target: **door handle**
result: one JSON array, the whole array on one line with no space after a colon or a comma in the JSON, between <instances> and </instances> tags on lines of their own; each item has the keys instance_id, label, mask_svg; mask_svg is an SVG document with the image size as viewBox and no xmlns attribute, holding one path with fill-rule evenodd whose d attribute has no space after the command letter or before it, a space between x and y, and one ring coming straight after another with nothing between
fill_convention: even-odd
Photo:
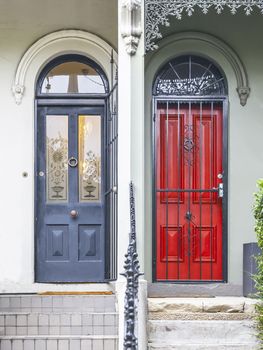
<instances>
[{"instance_id":1,"label":"door handle","mask_svg":"<svg viewBox=\"0 0 263 350\"><path fill-rule=\"evenodd\" d=\"M223 183L220 183L218 186L218 196L219 198L223 198L224 194L224 187Z\"/></svg>"},{"instance_id":2,"label":"door handle","mask_svg":"<svg viewBox=\"0 0 263 350\"><path fill-rule=\"evenodd\" d=\"M70 214L73 219L77 218L78 216L78 212L75 210L71 210Z\"/></svg>"},{"instance_id":3,"label":"door handle","mask_svg":"<svg viewBox=\"0 0 263 350\"><path fill-rule=\"evenodd\" d=\"M71 157L70 159L69 157L68 164L70 167L76 167L78 165L78 161L75 157Z\"/></svg>"},{"instance_id":4,"label":"door handle","mask_svg":"<svg viewBox=\"0 0 263 350\"><path fill-rule=\"evenodd\" d=\"M217 188L215 187L212 188L213 191L217 191L218 192L218 196L219 198L223 198L224 196L224 184L222 183L220 183Z\"/></svg>"}]
</instances>

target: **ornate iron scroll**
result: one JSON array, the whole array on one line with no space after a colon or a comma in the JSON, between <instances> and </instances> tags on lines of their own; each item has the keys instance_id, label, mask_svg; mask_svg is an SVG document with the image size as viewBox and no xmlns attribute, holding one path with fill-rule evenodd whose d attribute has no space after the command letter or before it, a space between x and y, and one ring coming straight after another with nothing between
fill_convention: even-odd
<instances>
[{"instance_id":1,"label":"ornate iron scroll","mask_svg":"<svg viewBox=\"0 0 263 350\"><path fill-rule=\"evenodd\" d=\"M137 315L137 306L139 281L139 277L143 274L139 272L140 267L139 265L138 254L136 248L136 229L135 210L134 187L133 183L131 181L130 186L130 223L131 231L129 237L129 244L127 254L125 254L125 261L124 266L125 272L121 274L127 279L127 283L125 295L125 324L124 347L125 350L137 350L138 346L137 342L137 338L135 332L135 327Z\"/></svg>"},{"instance_id":2,"label":"ornate iron scroll","mask_svg":"<svg viewBox=\"0 0 263 350\"><path fill-rule=\"evenodd\" d=\"M160 26L164 26L168 27L170 25L169 16L173 16L180 20L184 14L190 16L195 12L195 8L199 8L204 14L208 13L209 9L214 8L219 15L225 8L229 8L232 14L236 14L238 9L243 8L246 15L250 15L255 7L263 14L263 0L145 0L145 12L146 16L145 31L145 45L146 51L154 50L159 47L155 42L162 38Z\"/></svg>"}]
</instances>

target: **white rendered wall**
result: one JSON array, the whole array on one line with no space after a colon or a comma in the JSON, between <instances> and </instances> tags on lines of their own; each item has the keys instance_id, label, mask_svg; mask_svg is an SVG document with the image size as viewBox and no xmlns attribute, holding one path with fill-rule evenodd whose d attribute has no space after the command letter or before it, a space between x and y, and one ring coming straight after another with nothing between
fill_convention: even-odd
<instances>
[{"instance_id":1,"label":"white rendered wall","mask_svg":"<svg viewBox=\"0 0 263 350\"><path fill-rule=\"evenodd\" d=\"M45 63L61 53L81 53L91 57L96 54L85 40L77 42L73 39L54 43L34 58L26 74L25 93L20 105L16 104L11 91L17 67L21 58L28 48L37 40L49 33L63 29L77 28L89 32L97 33L99 43L101 37L113 47L117 47L117 1L60 1L56 2L48 1L41 3L27 0L22 2L17 2L15 7L13 2L7 3L0 0L1 11L0 16L1 25L0 36L0 98L1 102L0 123L0 153L3 157L0 176L0 292L31 292L47 290L104 290L112 288L107 284L77 285L46 285L34 283L34 92L36 76ZM109 66L110 56L101 50L97 61L107 61L106 65ZM27 177L22 176L23 172L29 173Z\"/></svg>"}]
</instances>

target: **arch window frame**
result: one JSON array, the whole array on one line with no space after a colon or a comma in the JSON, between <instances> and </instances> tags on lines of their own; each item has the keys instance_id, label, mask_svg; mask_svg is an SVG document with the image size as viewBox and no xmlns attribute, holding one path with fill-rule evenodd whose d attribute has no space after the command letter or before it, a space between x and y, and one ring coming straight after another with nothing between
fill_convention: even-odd
<instances>
[{"instance_id":1,"label":"arch window frame","mask_svg":"<svg viewBox=\"0 0 263 350\"><path fill-rule=\"evenodd\" d=\"M158 68L157 72L154 77L152 87L152 95L157 97L158 96L181 97L186 97L184 98L191 97L198 97L203 98L210 97L225 98L228 94L228 87L227 80L225 74L221 68L214 60L203 55L194 54L188 53L190 54L185 53L174 57L166 61ZM195 93L191 94L187 94L163 93L158 93L157 88L158 90L158 82L161 76L167 72L167 67L169 64L173 70L172 63L180 64L184 64L183 59L187 59L188 57L189 61L184 63L191 65L196 64L201 65L201 63L197 61L199 60L211 65L211 67L221 75L220 82L222 79L222 89L225 90L223 94L199 94ZM186 80L178 78L178 83L180 83L180 80ZM210 66L208 66L206 71L210 70ZM193 63L193 57L196 61ZM207 68L203 66L202 68ZM178 63L175 61L179 61ZM177 74L177 72L174 73Z\"/></svg>"},{"instance_id":2,"label":"arch window frame","mask_svg":"<svg viewBox=\"0 0 263 350\"><path fill-rule=\"evenodd\" d=\"M93 97L102 98L102 99L107 97L110 91L108 78L102 68L93 60L83 55L79 54L64 54L55 58L46 64L46 65L41 71L37 78L37 82L35 90L35 99L47 99L58 98L67 100L70 99L89 99ZM46 77L51 70L56 67L64 63L68 63L71 62L76 62L86 64L90 66L98 73L102 80L104 85L105 91L104 93L45 93L41 92L42 86Z\"/></svg>"}]
</instances>

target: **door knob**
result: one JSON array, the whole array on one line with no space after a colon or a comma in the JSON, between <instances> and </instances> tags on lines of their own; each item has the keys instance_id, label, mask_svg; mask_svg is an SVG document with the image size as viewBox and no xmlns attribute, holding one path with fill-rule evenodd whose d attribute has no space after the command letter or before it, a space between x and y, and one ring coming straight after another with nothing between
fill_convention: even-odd
<instances>
[{"instance_id":1,"label":"door knob","mask_svg":"<svg viewBox=\"0 0 263 350\"><path fill-rule=\"evenodd\" d=\"M77 218L78 214L79 213L75 210L71 210L70 214L73 219Z\"/></svg>"},{"instance_id":2,"label":"door knob","mask_svg":"<svg viewBox=\"0 0 263 350\"><path fill-rule=\"evenodd\" d=\"M68 165L71 167L76 167L78 164L78 160L76 158L72 157L68 160Z\"/></svg>"}]
</instances>

